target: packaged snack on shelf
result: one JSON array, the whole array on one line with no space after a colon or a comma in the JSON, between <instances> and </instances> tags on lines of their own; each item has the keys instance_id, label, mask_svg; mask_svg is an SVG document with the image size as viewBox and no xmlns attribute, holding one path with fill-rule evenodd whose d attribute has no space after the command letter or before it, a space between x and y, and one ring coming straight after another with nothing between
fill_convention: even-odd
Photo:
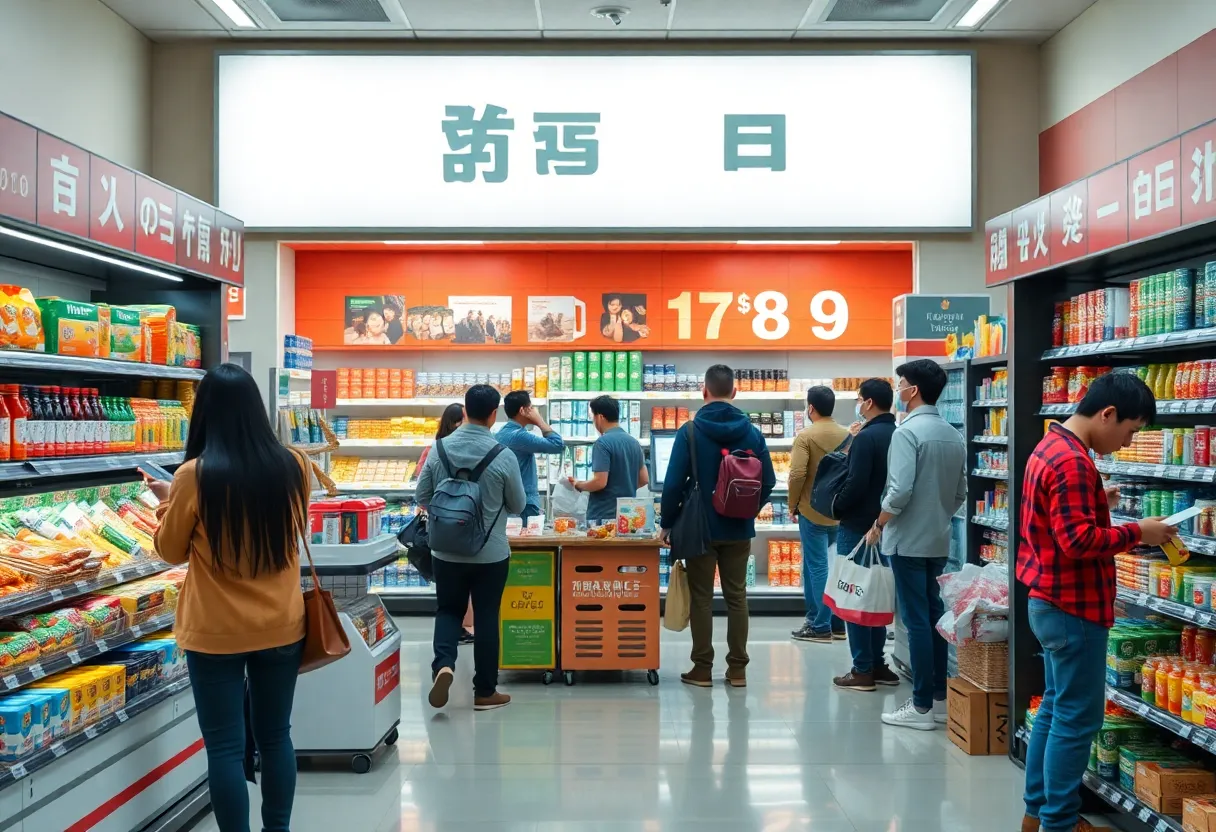
<instances>
[{"instance_id":1,"label":"packaged snack on shelf","mask_svg":"<svg viewBox=\"0 0 1216 832\"><path fill-rule=\"evenodd\" d=\"M33 752L35 743L33 706L29 701L14 697L0 697L0 761L13 762Z\"/></svg>"},{"instance_id":2,"label":"packaged snack on shelf","mask_svg":"<svg viewBox=\"0 0 1216 832\"><path fill-rule=\"evenodd\" d=\"M140 313L143 333L143 362L167 366L170 353L169 343L170 335L170 324L176 323L176 309L170 305L135 305L130 307Z\"/></svg>"},{"instance_id":3,"label":"packaged snack on shelf","mask_svg":"<svg viewBox=\"0 0 1216 832\"><path fill-rule=\"evenodd\" d=\"M37 641L27 632L0 632L0 671L11 670L38 660L41 654Z\"/></svg>"},{"instance_id":4,"label":"packaged snack on shelf","mask_svg":"<svg viewBox=\"0 0 1216 832\"><path fill-rule=\"evenodd\" d=\"M21 349L43 351L45 347L41 311L31 292L27 289L13 285L0 285L0 346Z\"/></svg>"},{"instance_id":5,"label":"packaged snack on shelf","mask_svg":"<svg viewBox=\"0 0 1216 832\"><path fill-rule=\"evenodd\" d=\"M99 357L99 320L97 307L93 304L51 297L37 299L45 336L45 348L48 353L94 358Z\"/></svg>"}]
</instances>

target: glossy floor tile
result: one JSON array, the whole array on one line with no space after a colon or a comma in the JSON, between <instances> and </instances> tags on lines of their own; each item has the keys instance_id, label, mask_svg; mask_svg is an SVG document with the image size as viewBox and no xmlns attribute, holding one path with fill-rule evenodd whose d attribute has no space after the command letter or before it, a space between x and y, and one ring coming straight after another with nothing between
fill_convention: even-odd
<instances>
[{"instance_id":1,"label":"glossy floor tile","mask_svg":"<svg viewBox=\"0 0 1216 832\"><path fill-rule=\"evenodd\" d=\"M679 672L688 668L689 634L663 632L661 684L652 688L642 674L585 676L573 687L541 685L536 674L504 674L501 687L515 698L508 708L476 714L471 710L471 651L464 647L450 705L440 713L428 708L430 621L403 618L401 737L397 747L382 756L368 775L353 775L341 765L310 764L300 771L293 831L408 832L802 832L948 832L979 829L1017 829L1022 815L1022 775L1005 757L972 758L951 745L944 731L918 732L884 727L878 717L910 696L910 685L869 694L836 691L830 679L849 668L848 646L795 643L787 637L797 620L753 618L747 689L694 689L679 683ZM212 832L218 828L208 816L195 829ZM258 829L256 794L251 827ZM715 620L721 642L725 620Z\"/></svg>"}]
</instances>

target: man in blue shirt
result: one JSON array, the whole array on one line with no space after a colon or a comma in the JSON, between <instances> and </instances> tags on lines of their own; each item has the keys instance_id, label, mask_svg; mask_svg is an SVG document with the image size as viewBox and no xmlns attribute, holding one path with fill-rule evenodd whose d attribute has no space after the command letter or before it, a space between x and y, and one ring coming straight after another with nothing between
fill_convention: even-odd
<instances>
[{"instance_id":1,"label":"man in blue shirt","mask_svg":"<svg viewBox=\"0 0 1216 832\"><path fill-rule=\"evenodd\" d=\"M525 525L530 517L542 514L535 454L560 454L563 449L563 439L546 421L532 404L528 391L511 391L503 400L508 421L496 437L500 443L513 452L518 461L527 503L520 515ZM540 437L526 429L533 424L540 430Z\"/></svg>"},{"instance_id":2,"label":"man in blue shirt","mask_svg":"<svg viewBox=\"0 0 1216 832\"><path fill-rule=\"evenodd\" d=\"M610 396L602 395L592 400L589 405L596 429L601 435L592 448L592 479L579 482L570 479L575 490L589 493L587 517L590 524L616 520L616 499L635 497L638 489L649 483L649 475L643 460L640 443L619 426L620 404Z\"/></svg>"}]
</instances>

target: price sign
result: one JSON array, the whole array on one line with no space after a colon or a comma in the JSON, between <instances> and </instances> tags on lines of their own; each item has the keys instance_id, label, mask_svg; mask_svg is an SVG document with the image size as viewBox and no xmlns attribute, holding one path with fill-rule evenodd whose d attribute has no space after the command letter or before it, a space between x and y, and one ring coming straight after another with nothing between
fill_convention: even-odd
<instances>
[{"instance_id":1,"label":"price sign","mask_svg":"<svg viewBox=\"0 0 1216 832\"><path fill-rule=\"evenodd\" d=\"M14 675L8 675L3 678L3 682L6 689L11 690L16 688L19 683L17 677Z\"/></svg>"},{"instance_id":2,"label":"price sign","mask_svg":"<svg viewBox=\"0 0 1216 832\"><path fill-rule=\"evenodd\" d=\"M766 288L753 296L746 292L737 294L727 291L699 291L695 294L685 290L667 301L667 309L676 312L676 336L679 341L702 340L713 343L722 340L723 322L728 313L742 317L749 323L752 336L762 342L781 342L791 334L790 300L783 292ZM839 339L847 330L849 323L849 305L843 294L834 290L821 290L810 297L807 311L810 319L809 333L817 340L830 342ZM694 320L702 330L694 335Z\"/></svg>"},{"instance_id":3,"label":"price sign","mask_svg":"<svg viewBox=\"0 0 1216 832\"><path fill-rule=\"evenodd\" d=\"M18 762L12 765L10 769L10 773L14 780L19 780L27 776L27 769L23 763Z\"/></svg>"},{"instance_id":4,"label":"price sign","mask_svg":"<svg viewBox=\"0 0 1216 832\"><path fill-rule=\"evenodd\" d=\"M81 659L79 653L75 650L70 650L67 654L68 658L72 665L80 664Z\"/></svg>"},{"instance_id":5,"label":"price sign","mask_svg":"<svg viewBox=\"0 0 1216 832\"><path fill-rule=\"evenodd\" d=\"M75 582L76 589L80 592L86 592L89 590L90 586L88 582L83 580L79 580Z\"/></svg>"},{"instance_id":6,"label":"price sign","mask_svg":"<svg viewBox=\"0 0 1216 832\"><path fill-rule=\"evenodd\" d=\"M62 742L57 742L51 745L51 752L56 759L60 758L66 754L66 750L64 747Z\"/></svg>"},{"instance_id":7,"label":"price sign","mask_svg":"<svg viewBox=\"0 0 1216 832\"><path fill-rule=\"evenodd\" d=\"M85 729L85 734L87 738L91 740L96 738L98 736L98 732L96 728L92 726L90 726Z\"/></svg>"},{"instance_id":8,"label":"price sign","mask_svg":"<svg viewBox=\"0 0 1216 832\"><path fill-rule=\"evenodd\" d=\"M129 717L125 709L121 709L115 713L120 723L125 723L129 718Z\"/></svg>"},{"instance_id":9,"label":"price sign","mask_svg":"<svg viewBox=\"0 0 1216 832\"><path fill-rule=\"evenodd\" d=\"M99 639L94 643L97 649L99 654L104 653L108 651L108 646L107 642L103 639Z\"/></svg>"},{"instance_id":10,"label":"price sign","mask_svg":"<svg viewBox=\"0 0 1216 832\"><path fill-rule=\"evenodd\" d=\"M1151 818L1152 814L1151 810L1146 807L1143 807L1138 814L1138 817L1141 822L1146 822Z\"/></svg>"},{"instance_id":11,"label":"price sign","mask_svg":"<svg viewBox=\"0 0 1216 832\"><path fill-rule=\"evenodd\" d=\"M39 680L45 677L45 672L40 663L34 663L29 666L28 670L35 680Z\"/></svg>"},{"instance_id":12,"label":"price sign","mask_svg":"<svg viewBox=\"0 0 1216 832\"><path fill-rule=\"evenodd\" d=\"M63 591L57 588L52 588L49 593L52 599L57 602L63 600L64 596Z\"/></svg>"}]
</instances>

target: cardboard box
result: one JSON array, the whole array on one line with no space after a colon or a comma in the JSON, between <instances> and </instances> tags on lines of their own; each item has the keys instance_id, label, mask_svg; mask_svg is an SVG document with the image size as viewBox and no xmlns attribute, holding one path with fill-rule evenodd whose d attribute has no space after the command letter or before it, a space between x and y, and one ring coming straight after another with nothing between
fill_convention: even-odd
<instances>
[{"instance_id":1,"label":"cardboard box","mask_svg":"<svg viewBox=\"0 0 1216 832\"><path fill-rule=\"evenodd\" d=\"M1216 791L1216 773L1193 767L1183 767L1171 766L1167 763L1148 761L1137 762L1135 782L1136 794L1141 793L1169 798L1176 797L1180 798L1211 794Z\"/></svg>"},{"instance_id":2,"label":"cardboard box","mask_svg":"<svg viewBox=\"0 0 1216 832\"><path fill-rule=\"evenodd\" d=\"M1200 798L1187 797L1183 801L1182 824L1184 832L1216 832L1216 799L1210 797Z\"/></svg>"},{"instance_id":3,"label":"cardboard box","mask_svg":"<svg viewBox=\"0 0 1216 832\"><path fill-rule=\"evenodd\" d=\"M1009 716L1008 695L1004 692L985 692L964 679L954 678L948 681L947 709L948 713L947 730L951 741L966 753L973 756L1007 754L1008 750L1009 728Z\"/></svg>"}]
</instances>

